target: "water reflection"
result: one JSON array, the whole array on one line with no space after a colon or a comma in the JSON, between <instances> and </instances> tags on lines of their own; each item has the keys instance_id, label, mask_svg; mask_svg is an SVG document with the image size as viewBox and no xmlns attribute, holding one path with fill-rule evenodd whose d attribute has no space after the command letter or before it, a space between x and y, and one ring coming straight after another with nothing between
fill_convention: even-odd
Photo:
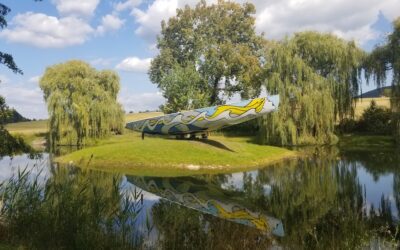
<instances>
[{"instance_id":1,"label":"water reflection","mask_svg":"<svg viewBox=\"0 0 400 250\"><path fill-rule=\"evenodd\" d=\"M260 170L229 174L166 178L129 176L115 179L119 187L118 192L123 194L126 190L143 189L140 203L143 208L139 213L132 232L140 240L141 248L182 249L263 249L271 247L324 249L328 248L349 249L367 247L395 248L400 240L399 213L400 205L400 156L393 151L371 152L360 151L342 152L334 148L317 149L304 159L288 160ZM54 166L48 164L45 170L41 172L43 179L50 178L46 183L59 183L60 191L71 176L80 181L78 185L85 185L85 179L100 192L109 193L113 185L113 175L91 171L85 171L70 169L69 174L54 176ZM38 165L38 160L21 157L5 158L0 163L0 181L16 172L15 165L26 166L27 162ZM93 207L101 207L111 201L105 199L91 199ZM87 200L79 200L85 205ZM272 237L279 234L283 237ZM49 156L43 155L44 160Z\"/></svg>"},{"instance_id":2,"label":"water reflection","mask_svg":"<svg viewBox=\"0 0 400 250\"><path fill-rule=\"evenodd\" d=\"M280 220L258 212L251 211L244 206L230 200L231 196L234 200L237 196L237 193L225 191L218 186L200 179L191 177L173 178L147 177L141 177L129 176L128 181L137 186L147 191L158 195L172 202L175 202L186 207L224 219L248 226L254 227L262 231L271 232L275 235L280 236L284 236L283 226Z\"/></svg>"}]
</instances>

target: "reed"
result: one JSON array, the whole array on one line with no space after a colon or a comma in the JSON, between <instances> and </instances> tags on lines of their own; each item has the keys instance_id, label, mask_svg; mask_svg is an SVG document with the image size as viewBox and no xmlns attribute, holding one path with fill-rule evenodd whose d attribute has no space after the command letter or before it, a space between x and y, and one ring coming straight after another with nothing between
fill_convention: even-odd
<instances>
[{"instance_id":1,"label":"reed","mask_svg":"<svg viewBox=\"0 0 400 250\"><path fill-rule=\"evenodd\" d=\"M136 218L141 210L140 191L123 191L121 185L121 177L70 168L52 168L50 177L43 181L40 176L25 168L4 182L0 184L0 219L0 241L11 245L29 249L132 249L140 245L141 239L137 235Z\"/></svg>"}]
</instances>

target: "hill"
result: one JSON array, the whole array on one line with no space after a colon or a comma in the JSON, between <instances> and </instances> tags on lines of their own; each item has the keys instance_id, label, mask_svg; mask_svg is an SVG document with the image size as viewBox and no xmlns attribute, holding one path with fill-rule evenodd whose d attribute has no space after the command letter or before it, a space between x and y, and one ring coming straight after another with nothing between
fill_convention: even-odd
<instances>
[{"instance_id":1,"label":"hill","mask_svg":"<svg viewBox=\"0 0 400 250\"><path fill-rule=\"evenodd\" d=\"M386 86L384 87L378 88L361 94L361 95L354 97L357 98L373 98L386 97L390 97L391 90L391 86Z\"/></svg>"},{"instance_id":2,"label":"hill","mask_svg":"<svg viewBox=\"0 0 400 250\"><path fill-rule=\"evenodd\" d=\"M11 114L9 118L5 121L6 124L10 123L14 123L30 121L30 119L28 119L22 116L19 112L14 109L11 109Z\"/></svg>"}]
</instances>

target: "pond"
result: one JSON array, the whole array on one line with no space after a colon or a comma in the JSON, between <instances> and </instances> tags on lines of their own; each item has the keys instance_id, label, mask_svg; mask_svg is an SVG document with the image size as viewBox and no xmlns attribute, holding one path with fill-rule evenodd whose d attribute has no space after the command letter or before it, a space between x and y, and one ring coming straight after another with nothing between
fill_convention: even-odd
<instances>
[{"instance_id":1,"label":"pond","mask_svg":"<svg viewBox=\"0 0 400 250\"><path fill-rule=\"evenodd\" d=\"M400 177L400 153L390 150L352 151L342 151L335 147L317 148L307 149L309 156L299 159L286 160L264 168L252 171L227 174L207 175L195 175L188 177L177 177L121 176L115 179L112 174L68 168L75 175L96 175L95 185L101 185L106 188L113 183L110 179L117 180L121 192L131 192L135 194L130 196L141 207L135 220L133 233L135 238L140 238L139 247L149 249L264 249L273 247L294 248L313 248L324 249L329 248L348 249L368 247L375 248L395 248L399 241ZM25 155L3 158L0 162L0 182L17 173L19 168L27 168L32 170L32 176L38 176L39 183L52 178L57 167L50 163L48 153L32 159ZM65 178L71 178L69 173Z\"/></svg>"}]
</instances>

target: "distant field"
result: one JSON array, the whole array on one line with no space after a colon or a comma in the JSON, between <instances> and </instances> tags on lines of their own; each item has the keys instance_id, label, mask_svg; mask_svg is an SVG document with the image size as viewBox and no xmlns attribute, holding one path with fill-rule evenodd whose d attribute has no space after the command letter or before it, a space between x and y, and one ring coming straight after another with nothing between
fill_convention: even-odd
<instances>
[{"instance_id":1,"label":"distant field","mask_svg":"<svg viewBox=\"0 0 400 250\"><path fill-rule=\"evenodd\" d=\"M41 120L39 121L35 121L23 122L7 124L5 127L11 133L16 134L14 133L23 134L30 134L41 133L45 133L48 131L47 124L47 120Z\"/></svg>"},{"instance_id":2,"label":"distant field","mask_svg":"<svg viewBox=\"0 0 400 250\"><path fill-rule=\"evenodd\" d=\"M41 120L39 121L31 121L27 122L11 123L6 125L6 128L10 133L15 134L33 134L46 133L48 130L47 124L47 120ZM161 112L149 112L145 113L138 113L126 114L125 117L125 122L133 121L143 119L159 116L164 114Z\"/></svg>"},{"instance_id":3,"label":"distant field","mask_svg":"<svg viewBox=\"0 0 400 250\"><path fill-rule=\"evenodd\" d=\"M144 113L138 113L126 114L125 117L125 121L127 122L139 120L149 118L160 116L164 115L163 114L162 112L148 112Z\"/></svg>"},{"instance_id":4,"label":"distant field","mask_svg":"<svg viewBox=\"0 0 400 250\"><path fill-rule=\"evenodd\" d=\"M388 97L381 97L377 98L364 98L356 99L356 103L355 116L356 118L360 118L365 109L366 109L369 107L372 100L375 100L378 106L382 106L388 108L390 108L390 98Z\"/></svg>"}]
</instances>

